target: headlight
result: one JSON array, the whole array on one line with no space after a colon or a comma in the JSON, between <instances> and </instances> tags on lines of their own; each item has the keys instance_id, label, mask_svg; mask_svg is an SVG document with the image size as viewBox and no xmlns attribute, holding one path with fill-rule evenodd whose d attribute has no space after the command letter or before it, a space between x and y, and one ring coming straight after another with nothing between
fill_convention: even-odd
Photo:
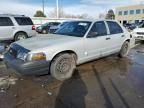
<instances>
[{"instance_id":1,"label":"headlight","mask_svg":"<svg viewBox=\"0 0 144 108\"><path fill-rule=\"evenodd\" d=\"M32 53L34 54L29 54L26 59L26 60L31 61L35 61L46 60L46 55L43 53Z\"/></svg>"}]
</instances>

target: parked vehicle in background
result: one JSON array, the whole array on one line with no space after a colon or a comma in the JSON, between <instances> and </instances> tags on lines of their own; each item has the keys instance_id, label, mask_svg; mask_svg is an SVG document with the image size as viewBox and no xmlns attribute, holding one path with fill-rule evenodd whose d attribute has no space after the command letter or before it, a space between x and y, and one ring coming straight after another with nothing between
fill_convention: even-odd
<instances>
[{"instance_id":1,"label":"parked vehicle in background","mask_svg":"<svg viewBox=\"0 0 144 108\"><path fill-rule=\"evenodd\" d=\"M135 23L131 23L130 25L130 23L126 23L125 25L124 23L124 27L129 31L131 31L135 29L137 25Z\"/></svg>"},{"instance_id":2,"label":"parked vehicle in background","mask_svg":"<svg viewBox=\"0 0 144 108\"><path fill-rule=\"evenodd\" d=\"M61 27L68 23L69 22L62 22L64 23L57 25L59 26L54 26L50 27L49 32L49 33L53 33Z\"/></svg>"},{"instance_id":3,"label":"parked vehicle in background","mask_svg":"<svg viewBox=\"0 0 144 108\"><path fill-rule=\"evenodd\" d=\"M5 50L5 49L4 45L0 45L0 60L3 59L3 54Z\"/></svg>"},{"instance_id":4,"label":"parked vehicle in background","mask_svg":"<svg viewBox=\"0 0 144 108\"><path fill-rule=\"evenodd\" d=\"M129 32L117 22L116 21L106 20L78 20L76 21L71 21L67 23L67 24L60 28L53 34L48 34L47 36L37 37L21 41L16 42L11 44L9 50L4 56L4 61L7 66L12 68L16 70L18 72L25 75L38 74L45 74L50 72L50 74L54 77L59 80L63 80L67 79L71 77L77 65L102 57L117 53L120 57L126 57L129 51L131 43L131 37Z\"/></svg>"},{"instance_id":5,"label":"parked vehicle in background","mask_svg":"<svg viewBox=\"0 0 144 108\"><path fill-rule=\"evenodd\" d=\"M38 33L47 34L48 34L51 27L54 27L59 25L60 24L62 23L58 22L49 22L47 23L46 23L36 28L36 30Z\"/></svg>"},{"instance_id":6,"label":"parked vehicle in background","mask_svg":"<svg viewBox=\"0 0 144 108\"><path fill-rule=\"evenodd\" d=\"M59 24L58 26L54 26L50 27L49 32L50 33L52 34L53 33L61 27Z\"/></svg>"},{"instance_id":7,"label":"parked vehicle in background","mask_svg":"<svg viewBox=\"0 0 144 108\"><path fill-rule=\"evenodd\" d=\"M144 40L144 23L140 23L142 24L140 25L135 29L134 29L132 33L135 38L135 39L140 40Z\"/></svg>"},{"instance_id":8,"label":"parked vehicle in background","mask_svg":"<svg viewBox=\"0 0 144 108\"><path fill-rule=\"evenodd\" d=\"M35 27L32 21L29 17L23 15L19 15L5 14L0 14L0 41L3 40L13 40L15 41L28 38L29 37L35 36L36 34Z\"/></svg>"}]
</instances>

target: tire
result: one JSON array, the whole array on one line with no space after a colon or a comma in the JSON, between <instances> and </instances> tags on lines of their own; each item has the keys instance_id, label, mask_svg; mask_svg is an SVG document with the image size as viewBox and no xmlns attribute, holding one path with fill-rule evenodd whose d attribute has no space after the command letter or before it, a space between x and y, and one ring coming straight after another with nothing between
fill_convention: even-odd
<instances>
[{"instance_id":1,"label":"tire","mask_svg":"<svg viewBox=\"0 0 144 108\"><path fill-rule=\"evenodd\" d=\"M48 34L48 31L46 30L42 30L42 34Z\"/></svg>"},{"instance_id":2,"label":"tire","mask_svg":"<svg viewBox=\"0 0 144 108\"><path fill-rule=\"evenodd\" d=\"M74 56L71 54L63 53L65 54L60 54L56 57L54 59L51 64L50 68L50 72L52 76L58 80L63 81L61 80L65 80L71 78L76 67L76 62Z\"/></svg>"},{"instance_id":3,"label":"tire","mask_svg":"<svg viewBox=\"0 0 144 108\"><path fill-rule=\"evenodd\" d=\"M128 41L125 41L124 44L123 44L119 54L119 57L122 58L126 57L128 54L130 49L130 45Z\"/></svg>"},{"instance_id":4,"label":"tire","mask_svg":"<svg viewBox=\"0 0 144 108\"><path fill-rule=\"evenodd\" d=\"M15 42L16 41L28 38L27 34L22 32L20 32L16 34L14 38Z\"/></svg>"}]
</instances>

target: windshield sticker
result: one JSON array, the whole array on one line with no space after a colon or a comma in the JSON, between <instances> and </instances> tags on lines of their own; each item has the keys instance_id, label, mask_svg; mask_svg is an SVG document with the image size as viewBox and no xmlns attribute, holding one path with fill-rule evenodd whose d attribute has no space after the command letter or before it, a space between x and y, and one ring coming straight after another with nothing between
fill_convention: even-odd
<instances>
[{"instance_id":1,"label":"windshield sticker","mask_svg":"<svg viewBox=\"0 0 144 108\"><path fill-rule=\"evenodd\" d=\"M87 23L80 23L77 25L86 26L87 26Z\"/></svg>"}]
</instances>

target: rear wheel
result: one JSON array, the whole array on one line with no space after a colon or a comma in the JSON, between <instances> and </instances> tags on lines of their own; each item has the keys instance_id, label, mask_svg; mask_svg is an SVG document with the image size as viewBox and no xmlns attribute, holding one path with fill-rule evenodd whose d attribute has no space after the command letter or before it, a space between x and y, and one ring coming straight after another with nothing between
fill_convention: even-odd
<instances>
[{"instance_id":1,"label":"rear wheel","mask_svg":"<svg viewBox=\"0 0 144 108\"><path fill-rule=\"evenodd\" d=\"M28 37L26 33L20 32L16 34L14 40L16 41L20 40L25 39Z\"/></svg>"},{"instance_id":2,"label":"rear wheel","mask_svg":"<svg viewBox=\"0 0 144 108\"><path fill-rule=\"evenodd\" d=\"M122 58L127 56L130 48L129 42L127 41L125 41L124 44L123 44L119 54L119 57Z\"/></svg>"},{"instance_id":3,"label":"rear wheel","mask_svg":"<svg viewBox=\"0 0 144 108\"><path fill-rule=\"evenodd\" d=\"M74 71L76 67L76 62L74 56L71 54L63 53L65 54L60 54L52 61L50 69L51 75L58 80L65 80L71 77L72 77Z\"/></svg>"}]
</instances>

